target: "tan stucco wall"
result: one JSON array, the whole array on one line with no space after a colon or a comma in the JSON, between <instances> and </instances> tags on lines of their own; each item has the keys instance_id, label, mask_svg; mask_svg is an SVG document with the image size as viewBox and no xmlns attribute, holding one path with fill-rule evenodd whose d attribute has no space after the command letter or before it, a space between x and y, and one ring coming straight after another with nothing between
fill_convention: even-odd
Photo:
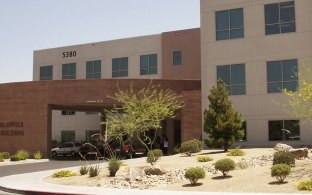
<instances>
[{"instance_id":1,"label":"tan stucco wall","mask_svg":"<svg viewBox=\"0 0 312 195\"><path fill-rule=\"evenodd\" d=\"M278 103L282 98L282 94L267 94L267 73L266 62L275 60L298 59L298 63L311 63L312 49L311 25L312 21L312 2L308 0L295 1L296 23L296 32L292 33L269 35L265 35L264 4L279 2L286 2L279 0L234 0L230 1L222 0L210 0L212 1L201 0L201 59L202 101L202 110L208 107L208 101L207 97L211 86L216 84L216 66L220 65L245 63L246 89L246 95L241 95L231 96L235 107L242 114L244 119L247 120L247 144L258 145L272 145L273 143L268 141L268 120L278 120L295 119L288 115ZM215 25L215 11L231 9L243 8L244 16L244 38L228 40L216 41ZM311 144L312 136L312 132L308 126L301 122L301 143Z\"/></svg>"}]
</instances>

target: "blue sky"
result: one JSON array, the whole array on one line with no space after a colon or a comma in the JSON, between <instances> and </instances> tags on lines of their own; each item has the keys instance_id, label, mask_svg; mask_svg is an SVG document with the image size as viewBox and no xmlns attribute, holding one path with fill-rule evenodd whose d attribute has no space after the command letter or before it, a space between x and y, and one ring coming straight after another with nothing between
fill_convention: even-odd
<instances>
[{"instance_id":1,"label":"blue sky","mask_svg":"<svg viewBox=\"0 0 312 195\"><path fill-rule=\"evenodd\" d=\"M32 81L33 50L36 50L77 44L102 41L137 36L152 34L156 34L167 31L199 27L200 25L200 4L199 0L0 0L0 83L27 81Z\"/></svg>"}]
</instances>

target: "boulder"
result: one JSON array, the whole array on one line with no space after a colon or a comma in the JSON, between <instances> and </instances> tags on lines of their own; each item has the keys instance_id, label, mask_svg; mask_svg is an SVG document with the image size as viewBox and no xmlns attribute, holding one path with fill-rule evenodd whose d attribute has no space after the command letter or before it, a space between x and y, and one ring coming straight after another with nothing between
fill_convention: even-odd
<instances>
[{"instance_id":1,"label":"boulder","mask_svg":"<svg viewBox=\"0 0 312 195\"><path fill-rule=\"evenodd\" d=\"M278 143L277 143L274 148L275 150L280 151L288 151L292 149L293 149L292 146L286 144Z\"/></svg>"},{"instance_id":2,"label":"boulder","mask_svg":"<svg viewBox=\"0 0 312 195\"><path fill-rule=\"evenodd\" d=\"M165 172L169 172L163 168L162 167L158 165L153 165L155 166L149 166L144 168L144 173L145 171L146 175L163 175L167 173Z\"/></svg>"},{"instance_id":3,"label":"boulder","mask_svg":"<svg viewBox=\"0 0 312 195\"><path fill-rule=\"evenodd\" d=\"M142 178L141 177L146 175L142 167L135 167L125 166L121 166L119 170L117 172L115 176L117 178L121 180L132 181L134 181L138 178Z\"/></svg>"},{"instance_id":4,"label":"boulder","mask_svg":"<svg viewBox=\"0 0 312 195\"><path fill-rule=\"evenodd\" d=\"M300 148L296 149L290 149L289 152L293 155L295 159L300 159L307 158L308 156L309 151L308 148Z\"/></svg>"}]
</instances>

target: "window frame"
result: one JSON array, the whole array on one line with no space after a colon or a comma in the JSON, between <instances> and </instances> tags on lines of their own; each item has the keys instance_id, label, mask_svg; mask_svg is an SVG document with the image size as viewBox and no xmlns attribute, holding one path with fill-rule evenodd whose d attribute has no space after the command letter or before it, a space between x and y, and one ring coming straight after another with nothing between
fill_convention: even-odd
<instances>
[{"instance_id":1,"label":"window frame","mask_svg":"<svg viewBox=\"0 0 312 195\"><path fill-rule=\"evenodd\" d=\"M300 120L294 119L295 120L289 119L286 120L269 120L268 123L268 140L271 141L299 141L301 140L300 129ZM278 129L270 129L274 124L271 123L276 123L275 126L277 123L281 123L281 129L277 130ZM289 122L294 122L297 124L292 124L293 126L298 125L298 128L296 129L290 129L289 127L285 127L291 123ZM291 133L287 133L287 131L282 131L282 129L288 130ZM276 139L277 135L278 133L280 137L280 139ZM289 135L294 134L296 135L291 136ZM299 134L296 134L297 133Z\"/></svg>"},{"instance_id":2,"label":"window frame","mask_svg":"<svg viewBox=\"0 0 312 195\"><path fill-rule=\"evenodd\" d=\"M77 75L76 67L76 63L65 63L67 64L62 64L62 80L72 80L76 79L76 73ZM74 67L74 70L73 70L69 70L72 68ZM71 71L74 73L72 74L71 75Z\"/></svg>"},{"instance_id":3,"label":"window frame","mask_svg":"<svg viewBox=\"0 0 312 195\"><path fill-rule=\"evenodd\" d=\"M172 57L172 64L175 66L183 65L183 54L182 50L175 50L174 52L173 50ZM178 58L178 59L176 58L177 56Z\"/></svg>"},{"instance_id":4,"label":"window frame","mask_svg":"<svg viewBox=\"0 0 312 195\"><path fill-rule=\"evenodd\" d=\"M280 34L296 32L296 16L295 1L291 0L293 1L287 1L275 3L267 4L264 5L264 14L265 20L264 18L265 24L265 35L269 35ZM287 3L292 3L293 8L293 12L294 16L293 20L286 21L282 21L281 13L282 7L281 9L281 5L285 4L289 4ZM274 23L267 23L267 9L269 9L269 6L273 6L276 5L278 6L278 21ZM283 25L285 25L286 24L292 24L293 26L293 31L289 31L283 32ZM268 28L269 27L276 26L277 24L279 32L270 32Z\"/></svg>"},{"instance_id":5,"label":"window frame","mask_svg":"<svg viewBox=\"0 0 312 195\"><path fill-rule=\"evenodd\" d=\"M217 68L217 82L220 80L222 80L225 84L228 89L228 94L231 95L246 95L246 74L245 63L239 63L241 64L236 64L222 65L218 65ZM239 83L233 83L232 80L233 82L232 76L233 78L232 69L236 67L234 66L243 66L243 75L244 73L243 82L245 84ZM228 67L229 69L229 78L225 79L224 77L223 79L219 77L222 77L221 72L221 68L226 68ZM242 93L233 93L233 87L240 87L238 86L242 87L243 86L244 88ZM227 79L230 82L228 83L227 84Z\"/></svg>"},{"instance_id":6,"label":"window frame","mask_svg":"<svg viewBox=\"0 0 312 195\"><path fill-rule=\"evenodd\" d=\"M53 80L53 65L49 65L45 66L40 66L39 73L39 80ZM50 73L51 71L51 75L47 73ZM49 70L50 69L52 70Z\"/></svg>"},{"instance_id":7,"label":"window frame","mask_svg":"<svg viewBox=\"0 0 312 195\"><path fill-rule=\"evenodd\" d=\"M149 54L145 55L141 55L140 58L140 74L141 76L146 75L154 75L158 74L158 55L156 54ZM156 56L156 65L155 67L151 67L151 58ZM145 66L145 63L144 65L143 62L142 58L145 58L143 57L147 57L147 62L146 67L142 67L144 66L143 65ZM155 72L150 71L152 70L155 69ZM144 71L145 69L145 73Z\"/></svg>"},{"instance_id":8,"label":"window frame","mask_svg":"<svg viewBox=\"0 0 312 195\"><path fill-rule=\"evenodd\" d=\"M75 130L61 130L61 142L63 143L67 142L71 142L75 141L76 137L76 135ZM71 134L73 134L73 136L71 135L69 136L73 137L73 139L67 140L64 139L66 133Z\"/></svg>"},{"instance_id":9,"label":"window frame","mask_svg":"<svg viewBox=\"0 0 312 195\"><path fill-rule=\"evenodd\" d=\"M245 36L244 29L245 31L244 24L244 9L242 8L233 8L235 9L222 10L216 11L215 14L215 27L216 37L216 41L228 40L235 39L244 38ZM236 11L237 10L241 10L242 20L242 22L241 20L242 26L240 27L231 27L231 22L234 15L232 17L232 12ZM220 14L223 12L227 12L227 16L228 16L227 20L228 26L227 28L219 29L218 28L219 24L218 22L219 18L218 14ZM241 35L237 36L238 37L233 37L234 32L238 30L242 30ZM228 32L228 36L226 37L222 37L218 36L218 35L223 32Z\"/></svg>"},{"instance_id":10,"label":"window frame","mask_svg":"<svg viewBox=\"0 0 312 195\"><path fill-rule=\"evenodd\" d=\"M281 60L267 61L267 92L268 94L275 93L280 93L284 90L286 89L291 91L295 91L298 89L299 85L298 68L299 68L298 63L298 59L288 59L286 60ZM293 77L296 79L290 80L286 80L285 75L285 67L289 61L293 61L297 63L294 66L295 70L297 70L297 72L293 72L293 74L289 77ZM281 76L280 80L272 81L270 80L271 76L270 75L274 74L269 72L269 70L273 67L268 67L274 65L274 63L280 63L279 72ZM296 83L296 88L294 89L289 88L285 87L285 84L289 84L290 83ZM269 86L274 86L274 84L277 85L281 84L281 89L277 90L272 88Z\"/></svg>"},{"instance_id":11,"label":"window frame","mask_svg":"<svg viewBox=\"0 0 312 195\"><path fill-rule=\"evenodd\" d=\"M91 61L87 61L86 64L86 79L89 80L101 79L101 73L102 75L101 68L101 60L95 60ZM93 70L90 74L88 71L88 65L91 65L92 66L92 70ZM94 66L99 65L99 72L95 72L96 67ZM100 64L97 64L98 63ZM98 75L100 76L97 76Z\"/></svg>"},{"instance_id":12,"label":"window frame","mask_svg":"<svg viewBox=\"0 0 312 195\"><path fill-rule=\"evenodd\" d=\"M113 58L112 61L112 78L124 77L128 77L129 65L129 61L128 57L122 57L120 58ZM127 62L126 67L128 68L124 69L123 68L123 63L122 65L124 59ZM117 64L114 64L114 62L117 62ZM114 68L114 66L117 66L117 68ZM120 73L125 73L126 71L126 74L122 74Z\"/></svg>"}]
</instances>

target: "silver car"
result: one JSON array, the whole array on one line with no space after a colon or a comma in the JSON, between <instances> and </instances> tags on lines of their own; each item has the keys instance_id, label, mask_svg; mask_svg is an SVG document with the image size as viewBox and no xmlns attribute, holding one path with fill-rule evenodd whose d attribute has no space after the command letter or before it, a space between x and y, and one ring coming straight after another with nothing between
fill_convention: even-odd
<instances>
[{"instance_id":1,"label":"silver car","mask_svg":"<svg viewBox=\"0 0 312 195\"><path fill-rule=\"evenodd\" d=\"M54 147L51 151L52 156L53 156L64 155L62 156L69 155L74 156L79 153L80 147L83 145L79 142L66 142L64 143L59 147L55 148Z\"/></svg>"}]
</instances>

